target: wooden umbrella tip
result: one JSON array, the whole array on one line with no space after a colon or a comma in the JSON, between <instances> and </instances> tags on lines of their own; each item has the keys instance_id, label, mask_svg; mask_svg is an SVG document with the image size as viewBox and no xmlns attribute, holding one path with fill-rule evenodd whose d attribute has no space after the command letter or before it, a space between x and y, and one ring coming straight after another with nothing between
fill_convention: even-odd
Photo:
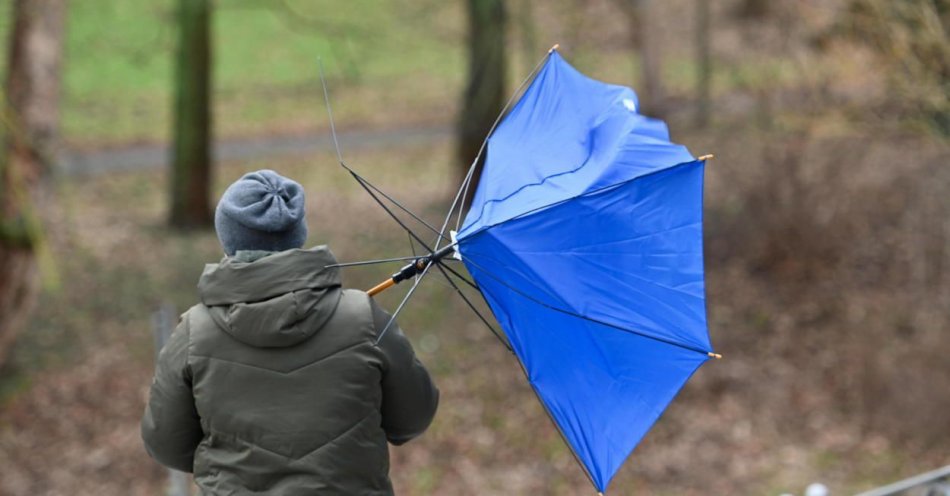
<instances>
[{"instance_id":1,"label":"wooden umbrella tip","mask_svg":"<svg viewBox=\"0 0 950 496\"><path fill-rule=\"evenodd\" d=\"M709 352L706 354L710 357L717 359L721 359L722 357L722 355L717 353Z\"/></svg>"},{"instance_id":2,"label":"wooden umbrella tip","mask_svg":"<svg viewBox=\"0 0 950 496\"><path fill-rule=\"evenodd\" d=\"M549 54L559 49L559 43L554 45L549 49Z\"/></svg>"},{"instance_id":3,"label":"wooden umbrella tip","mask_svg":"<svg viewBox=\"0 0 950 496\"><path fill-rule=\"evenodd\" d=\"M714 155L712 154L706 154L708 155L704 155L698 158L698 160L703 161L705 161L714 158Z\"/></svg>"}]
</instances>

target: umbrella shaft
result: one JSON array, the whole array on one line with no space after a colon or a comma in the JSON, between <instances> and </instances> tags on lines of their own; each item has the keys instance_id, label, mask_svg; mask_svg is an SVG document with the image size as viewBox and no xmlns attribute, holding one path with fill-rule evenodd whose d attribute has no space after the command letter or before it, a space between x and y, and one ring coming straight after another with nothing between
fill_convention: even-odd
<instances>
[{"instance_id":1,"label":"umbrella shaft","mask_svg":"<svg viewBox=\"0 0 950 496\"><path fill-rule=\"evenodd\" d=\"M368 295L373 296L405 280L416 276L428 267L431 263L439 261L454 252L456 246L451 244L442 248L428 256L419 258L406 265L388 279L375 286L366 292Z\"/></svg>"}]
</instances>

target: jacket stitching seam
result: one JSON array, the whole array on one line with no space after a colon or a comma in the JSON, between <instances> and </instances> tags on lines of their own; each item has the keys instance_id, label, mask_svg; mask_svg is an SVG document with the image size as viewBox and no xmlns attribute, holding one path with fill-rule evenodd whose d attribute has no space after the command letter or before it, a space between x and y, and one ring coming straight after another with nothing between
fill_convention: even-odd
<instances>
[{"instance_id":1,"label":"jacket stitching seam","mask_svg":"<svg viewBox=\"0 0 950 496\"><path fill-rule=\"evenodd\" d=\"M192 337L191 328L191 312L189 311L185 313L185 318L183 319L184 329L187 339L187 345L185 351L186 354L185 359L185 371L187 374L187 380L190 387L193 387L193 383L194 373L191 364Z\"/></svg>"},{"instance_id":2,"label":"jacket stitching seam","mask_svg":"<svg viewBox=\"0 0 950 496\"><path fill-rule=\"evenodd\" d=\"M245 367L258 369L278 374L287 375L319 363L334 357L334 356L352 349L367 344L363 342L359 342L330 353L319 359L286 371L277 370L233 360L207 355L190 355L196 358L205 358L234 364Z\"/></svg>"},{"instance_id":3,"label":"jacket stitching seam","mask_svg":"<svg viewBox=\"0 0 950 496\"><path fill-rule=\"evenodd\" d=\"M261 444L237 435L227 433L208 427L207 433L221 437L246 443L278 456L288 459L295 460L300 460L334 443L347 434L351 433L355 429L361 424L372 416L375 410L371 410L341 432L315 448L304 453L299 456L294 456L278 452L266 447Z\"/></svg>"}]
</instances>

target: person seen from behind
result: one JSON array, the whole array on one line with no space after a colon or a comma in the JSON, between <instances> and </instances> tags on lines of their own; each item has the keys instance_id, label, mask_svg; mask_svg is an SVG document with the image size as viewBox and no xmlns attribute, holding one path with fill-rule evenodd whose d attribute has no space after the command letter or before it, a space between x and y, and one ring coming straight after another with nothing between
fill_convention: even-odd
<instances>
[{"instance_id":1,"label":"person seen from behind","mask_svg":"<svg viewBox=\"0 0 950 496\"><path fill-rule=\"evenodd\" d=\"M262 494L275 495L392 495L387 442L398 446L422 434L433 420L440 394L403 333L395 323L379 338L390 317L364 291L341 289L341 275L334 256L326 246L302 249L307 236L302 186L268 169L246 174L225 191L215 211L215 228L226 256L220 263L207 265L198 283L200 302L187 311L160 354L140 430L148 453L165 466L193 474L202 495Z\"/></svg>"}]
</instances>

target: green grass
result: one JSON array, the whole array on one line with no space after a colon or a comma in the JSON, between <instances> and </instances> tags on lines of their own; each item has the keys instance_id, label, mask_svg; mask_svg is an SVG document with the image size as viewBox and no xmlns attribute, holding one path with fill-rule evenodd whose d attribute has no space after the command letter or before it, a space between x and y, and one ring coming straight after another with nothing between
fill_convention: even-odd
<instances>
[{"instance_id":1,"label":"green grass","mask_svg":"<svg viewBox=\"0 0 950 496\"><path fill-rule=\"evenodd\" d=\"M432 122L451 123L466 76L465 24L463 2L346 0L230 0L216 2L213 17L213 70L215 134L220 137L297 132L328 127L317 69L317 58L323 59L339 126L343 127L391 127ZM170 135L176 41L175 0L84 0L69 4L63 78L62 129L68 144L86 146L142 141L166 141ZM561 52L581 70L603 80L637 87L636 59L621 43L602 48L598 43L578 39L573 46L564 45ZM713 89L718 93L798 81L800 75L788 62L780 60L762 62L752 58L717 70ZM537 24L537 55L526 54L518 42L518 24L513 18L509 40L510 90L514 89L544 50L564 36L556 25ZM665 47L663 71L666 90L669 95L692 95L696 66L688 45ZM9 4L0 13L0 39L7 39L12 24Z\"/></svg>"},{"instance_id":2,"label":"green grass","mask_svg":"<svg viewBox=\"0 0 950 496\"><path fill-rule=\"evenodd\" d=\"M217 2L213 16L213 42L216 133L223 136L271 131L287 131L324 125L325 117L317 69L317 57L322 57L342 124L367 122L385 124L405 119L407 112L423 117L444 114L444 106L454 104L464 67L459 40L463 38L461 11L455 3L430 2L300 1L233 0ZM85 144L165 140L169 135L176 34L174 20L175 2L171 0L86 0L69 4L63 87L63 131L69 142ZM0 13L0 39L7 39L12 24L9 4Z\"/></svg>"},{"instance_id":3,"label":"green grass","mask_svg":"<svg viewBox=\"0 0 950 496\"><path fill-rule=\"evenodd\" d=\"M318 57L323 59L340 127L397 126L410 123L450 122L463 88L466 66L464 13L460 2L432 2L353 0L234 0L217 2L213 16L214 98L215 133L221 137L321 129L327 124L317 67ZM62 125L67 142L85 146L140 141L164 141L170 136L176 39L175 0L86 0L69 4L63 78ZM636 86L636 60L621 45L606 49L580 42L575 46L563 46L562 51L580 69L607 81ZM753 60L717 73L715 87L720 91L774 81L780 71L782 81L796 78L780 60L763 65ZM691 94L696 66L690 54L671 46L664 60L664 81L670 94ZM509 43L511 90L525 77L528 55L518 46L514 22ZM554 27L538 25L538 48L559 41ZM7 39L12 24L9 5L0 14L0 39Z\"/></svg>"}]
</instances>

